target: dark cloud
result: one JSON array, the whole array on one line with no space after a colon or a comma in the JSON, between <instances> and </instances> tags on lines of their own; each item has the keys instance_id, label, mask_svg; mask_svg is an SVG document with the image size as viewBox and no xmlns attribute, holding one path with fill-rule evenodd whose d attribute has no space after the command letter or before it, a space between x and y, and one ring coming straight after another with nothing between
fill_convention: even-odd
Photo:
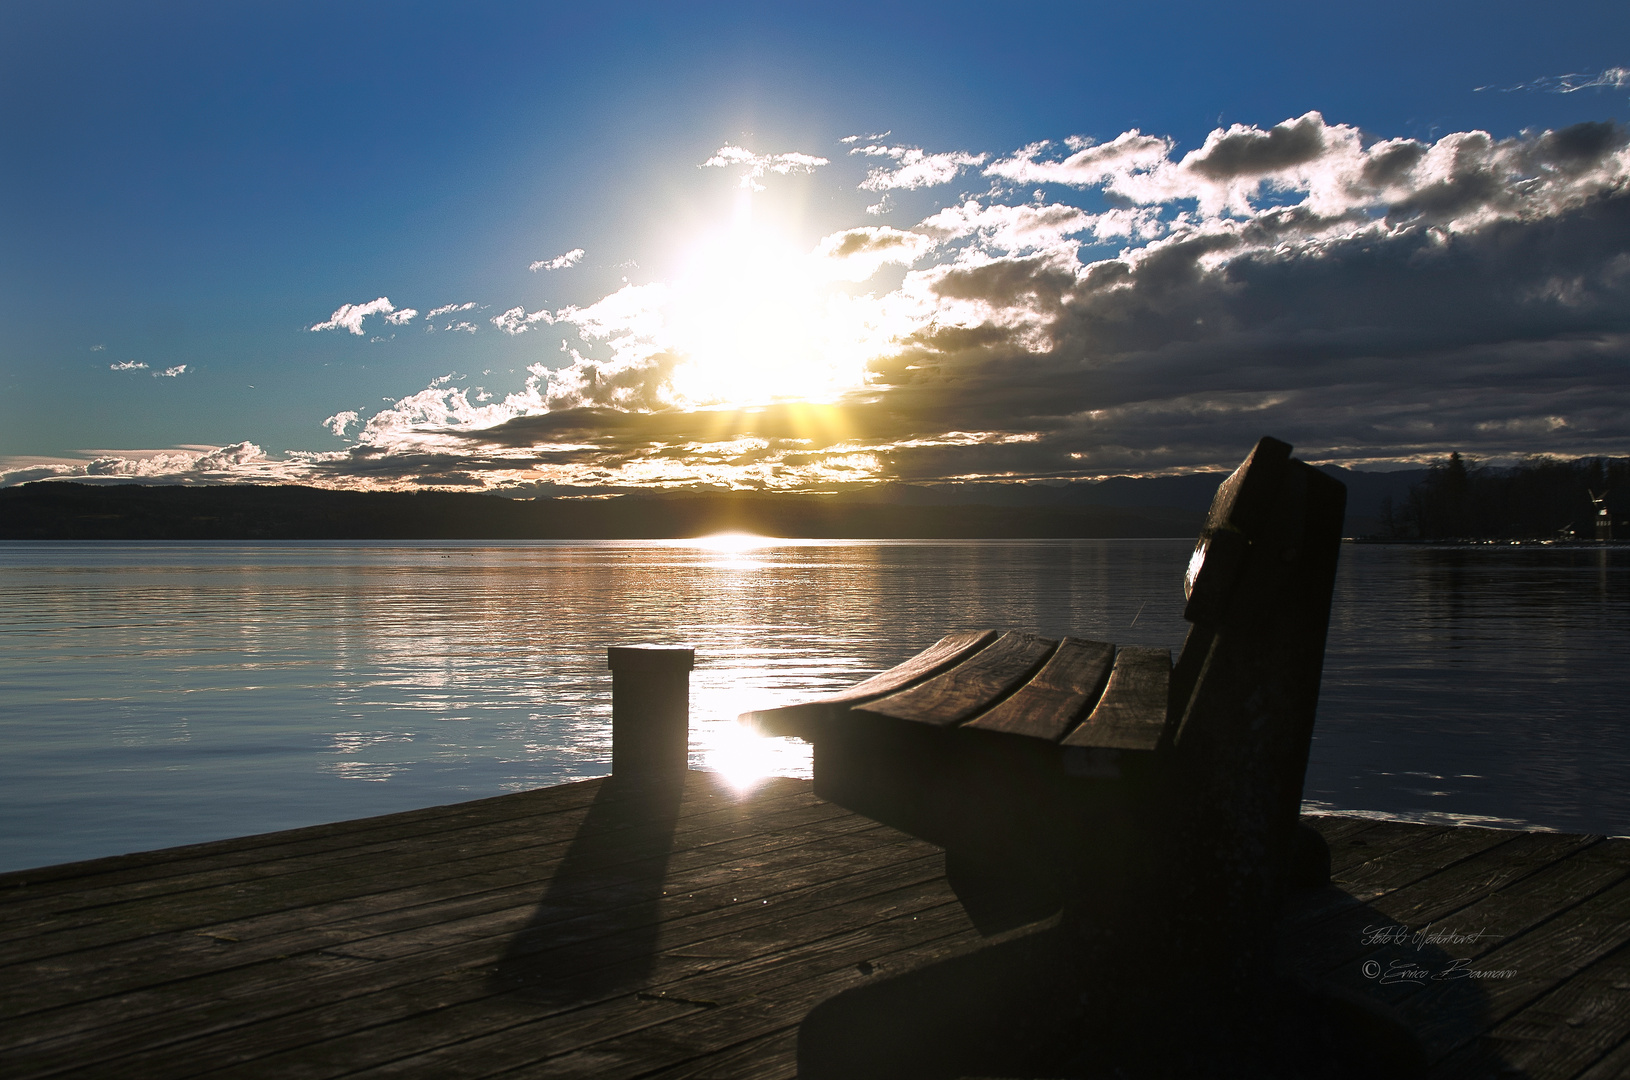
<instances>
[{"instance_id":1,"label":"dark cloud","mask_svg":"<svg viewBox=\"0 0 1630 1080\"><path fill-rule=\"evenodd\" d=\"M1427 146L1412 140L1391 142L1380 148L1372 150L1362 168L1362 178L1367 185L1374 188L1382 188L1401 183L1427 153Z\"/></svg>"},{"instance_id":2,"label":"dark cloud","mask_svg":"<svg viewBox=\"0 0 1630 1080\"><path fill-rule=\"evenodd\" d=\"M1074 290L1059 291L1055 270L1025 260L955 278L959 297L986 282L993 305L1045 296L1047 346L1027 349L1020 332L994 327L924 334L908 352L876 367L891 399L952 429L1044 434L1033 446L979 451L989 462L1025 457L1036 470L1065 464L1125 467L1138 458L1159 468L1226 460L1238 443L1264 431L1281 431L1336 457L1367 458L1460 450L1509 455L1530 438L1584 452L1627 434L1630 393L1630 195L1616 194L1539 221L1507 220L1464 234L1442 234L1421 226L1360 234L1289 251L1263 246L1208 267L1205 259L1240 242L1226 236L1170 244L1117 270L1088 273ZM942 458L967 458L973 449L935 451Z\"/></svg>"},{"instance_id":3,"label":"dark cloud","mask_svg":"<svg viewBox=\"0 0 1630 1080\"><path fill-rule=\"evenodd\" d=\"M1185 159L1186 167L1210 179L1221 180L1272 173L1315 160L1325 151L1324 120L1316 113L1310 113L1298 119L1277 125L1265 132L1254 128L1237 126L1224 133L1214 133L1202 149Z\"/></svg>"}]
</instances>

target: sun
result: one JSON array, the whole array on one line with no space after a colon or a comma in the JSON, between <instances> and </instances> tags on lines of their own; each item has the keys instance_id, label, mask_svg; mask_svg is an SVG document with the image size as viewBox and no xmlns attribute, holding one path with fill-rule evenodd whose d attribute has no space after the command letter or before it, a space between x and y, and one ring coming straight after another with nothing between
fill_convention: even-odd
<instances>
[{"instance_id":1,"label":"sun","mask_svg":"<svg viewBox=\"0 0 1630 1080\"><path fill-rule=\"evenodd\" d=\"M695 239L684 252L681 271L671 286L669 331L673 348L682 359L673 376L673 390L687 405L749 407L783 401L832 402L865 383L867 358L875 351L878 335L863 298L853 296L831 275L823 260L776 223L755 218L749 192L742 193L730 224Z\"/></svg>"}]
</instances>

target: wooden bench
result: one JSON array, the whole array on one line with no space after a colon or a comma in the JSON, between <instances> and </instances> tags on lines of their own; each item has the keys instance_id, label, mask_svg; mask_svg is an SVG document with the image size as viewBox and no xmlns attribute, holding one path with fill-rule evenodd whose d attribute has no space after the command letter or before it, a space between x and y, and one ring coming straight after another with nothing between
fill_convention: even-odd
<instances>
[{"instance_id":1,"label":"wooden bench","mask_svg":"<svg viewBox=\"0 0 1630 1080\"><path fill-rule=\"evenodd\" d=\"M903 664L841 692L798 705L746 714L741 718L768 733L799 736L813 742L816 794L946 848L948 875L981 929L997 932L1061 909L1079 925L1139 925L1166 938L1187 962L1206 963L1219 975L1263 962L1259 942L1293 881L1328 878L1328 854L1315 834L1298 830L1299 808L1317 698L1345 504L1345 486L1291 456L1288 444L1265 437L1219 489L1185 574L1185 617L1192 625L1174 666L1167 649L990 630L949 635Z\"/></svg>"}]
</instances>

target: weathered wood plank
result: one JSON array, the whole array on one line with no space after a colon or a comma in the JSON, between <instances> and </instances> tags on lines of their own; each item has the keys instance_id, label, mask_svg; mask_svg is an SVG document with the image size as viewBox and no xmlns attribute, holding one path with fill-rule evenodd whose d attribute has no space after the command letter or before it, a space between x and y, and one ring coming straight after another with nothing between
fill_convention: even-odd
<instances>
[{"instance_id":1,"label":"weathered wood plank","mask_svg":"<svg viewBox=\"0 0 1630 1080\"><path fill-rule=\"evenodd\" d=\"M409 1015L427 1008L440 1012L457 1003L461 986L475 995L468 1000L488 1002L470 1014L478 1025L498 1022L495 1017L508 1014L508 1006L489 1000L503 989L492 987L490 977L481 968L465 965L433 978L411 980L386 1002L392 1007L381 1010L377 996L371 1004L365 987L317 982L306 988L298 1008L309 1011L318 1005L312 1022L295 1022L291 1027L297 1040L311 1041L321 1036L345 1032L347 1018L356 1029L366 1031L370 1025L387 1020L404 1008ZM565 1002L550 1010L534 999L522 1002L520 1019L530 1021L550 1012L580 1013L593 997ZM247 1041L248 1050L268 1045L269 1032L275 1033L276 1024L262 1023L252 1029ZM933 903L944 904L947 896L940 885L932 898ZM718 960L710 952L710 958L689 958L707 968L707 959ZM424 998L422 994L430 994L434 1000ZM759 923L766 921L753 913ZM210 1044L218 1047L220 1039ZM228 1031L228 1042L234 1038Z\"/></svg>"},{"instance_id":2,"label":"weathered wood plank","mask_svg":"<svg viewBox=\"0 0 1630 1080\"><path fill-rule=\"evenodd\" d=\"M810 734L811 727L849 708L905 689L939 674L974 654L996 640L998 633L994 629L948 635L910 659L842 691L792 706L741 714L739 719L770 735L804 737Z\"/></svg>"},{"instance_id":3,"label":"weathered wood plank","mask_svg":"<svg viewBox=\"0 0 1630 1080\"><path fill-rule=\"evenodd\" d=\"M475 948L486 937L502 942L523 926L535 932L578 918L584 908L603 917L625 910L617 902L614 867L609 889L602 878L580 878L570 889L547 888L553 918L540 918L538 903L550 879L481 895L472 903L434 903L398 912L305 908L271 918L221 925L209 936L196 934L162 935L100 954L72 965L75 982L59 985L50 966L16 972L14 987L29 986L5 1011L11 1018L0 1044L25 1032L30 1014L83 993L77 983L93 978L101 992L126 995L111 1014L122 1016L137 1015L138 1003L128 996L145 993L143 1012L174 1017L198 991L212 1004L215 996L190 985L192 975L253 967L287 954L320 950L329 957L373 961L459 941ZM654 897L634 896L632 906L649 908L645 921L621 916L625 929L730 901L721 895L749 869L768 883L789 889L856 871L873 852L885 851L884 860L901 859L888 842L896 836L874 826L856 831L853 816L775 837L759 835L667 863L661 915ZM258 994L276 989L259 970L238 976ZM86 1023L105 1024L112 1018L106 1006L86 1006ZM46 1021L55 1028L68 1022L59 1012ZM167 991L182 979L182 1000ZM924 858L932 850L920 845Z\"/></svg>"},{"instance_id":4,"label":"weathered wood plank","mask_svg":"<svg viewBox=\"0 0 1630 1080\"><path fill-rule=\"evenodd\" d=\"M1312 827L1324 837L1331 850L1333 870L1343 856L1337 852L1351 853L1365 847L1365 843L1352 843L1379 824L1375 819L1363 816L1322 813L1308 813L1302 815L1301 820ZM1347 862L1340 862L1342 866L1348 865L1356 856L1346 854Z\"/></svg>"},{"instance_id":5,"label":"weathered wood plank","mask_svg":"<svg viewBox=\"0 0 1630 1080\"><path fill-rule=\"evenodd\" d=\"M1587 968L1591 964L1630 942L1630 878L1568 908L1537 926L1477 956L1479 969L1514 972L1513 976L1482 980L1487 1022L1495 1025ZM1452 983L1436 982L1423 987L1401 1001L1398 1008L1415 1021L1424 1043L1434 1058L1442 1058L1465 1043L1461 1027L1445 1014L1442 1005ZM1493 898L1482 903L1493 911Z\"/></svg>"},{"instance_id":6,"label":"weathered wood plank","mask_svg":"<svg viewBox=\"0 0 1630 1080\"><path fill-rule=\"evenodd\" d=\"M155 908L181 916L193 899L185 895L253 881L262 886L292 884L290 875L315 872L331 876L337 866L346 878L364 864L373 875L393 863L415 868L423 882L424 870L525 845L571 840L580 828L579 816L591 806L622 802L626 796L614 791L602 791L598 780L558 788L569 796L558 807L527 792L512 796L526 811L471 823L461 814L449 814L448 828L419 831L421 811L411 812L410 828L401 834L368 818L347 847L341 833L325 832L321 850L286 853L285 833L266 834L265 857L200 867L190 855L179 859L189 872L109 884L95 883L76 893L38 895L31 887L12 892L0 905L6 917L0 924L0 956L7 955L5 942L17 937L37 938L43 932L107 922L107 909L123 910L128 901L163 898ZM817 804L807 785L773 783L755 794L755 807L768 809L786 799L789 805ZM731 811L736 801L727 794L714 791L701 800L689 799L679 806L679 822L696 815ZM240 847L233 854L248 854L252 849Z\"/></svg>"},{"instance_id":7,"label":"weathered wood plank","mask_svg":"<svg viewBox=\"0 0 1630 1080\"><path fill-rule=\"evenodd\" d=\"M1089 716L1062 740L1066 748L1099 749L1153 752L1168 740L1168 698L1172 667L1169 649L1137 646L1120 648L1103 695Z\"/></svg>"},{"instance_id":8,"label":"weathered wood plank","mask_svg":"<svg viewBox=\"0 0 1630 1080\"><path fill-rule=\"evenodd\" d=\"M1097 702L1104 690L1115 656L1114 644L1066 637L1032 678L995 706L966 723L969 728L1027 736L1054 743Z\"/></svg>"},{"instance_id":9,"label":"weathered wood plank","mask_svg":"<svg viewBox=\"0 0 1630 1080\"><path fill-rule=\"evenodd\" d=\"M1582 1074L1630 1038L1630 947L1622 947L1588 966L1566 982L1492 1028L1484 1039L1507 1065L1532 1077L1572 1077ZM1471 1080L1476 1074L1479 1046L1467 1046L1453 1055L1435 1072L1434 1080Z\"/></svg>"},{"instance_id":10,"label":"weathered wood plank","mask_svg":"<svg viewBox=\"0 0 1630 1080\"><path fill-rule=\"evenodd\" d=\"M1577 1080L1621 1080L1630 1074L1630 1040L1626 1040L1609 1052L1578 1076Z\"/></svg>"},{"instance_id":11,"label":"weathered wood plank","mask_svg":"<svg viewBox=\"0 0 1630 1080\"><path fill-rule=\"evenodd\" d=\"M474 1080L546 1062L545 1076L591 1075L612 1080L642 1076L653 1069L682 1064L756 1038L788 1031L815 1004L839 991L863 984L880 972L899 970L927 946L943 947L978 940L955 904L913 915L908 912L741 964L673 984L672 992L692 1000L716 1002L716 1006L685 1014L671 1022L561 1055L547 1024L530 1024L429 1054L356 1073L361 1077L434 1075L452 1080Z\"/></svg>"},{"instance_id":12,"label":"weathered wood plank","mask_svg":"<svg viewBox=\"0 0 1630 1080\"><path fill-rule=\"evenodd\" d=\"M795 1080L798 1071L797 1058L798 1032L796 1028L789 1028L770 1035L750 1040L733 1049L710 1054L652 1074L649 1080L766 1080Z\"/></svg>"},{"instance_id":13,"label":"weathered wood plank","mask_svg":"<svg viewBox=\"0 0 1630 1080\"><path fill-rule=\"evenodd\" d=\"M442 994L449 992L446 976L437 976L434 961L448 952L444 949L438 954L425 954L430 963L428 967L414 963L411 957L407 967L396 965L386 985L381 986L378 981L389 965L383 964L366 970L360 978L351 978L337 982L328 979L328 998L331 1002L337 994L346 1002L399 985L410 998L416 992L414 988L422 984L440 984ZM723 912L705 911L695 918L685 919L682 911L667 911L663 939L665 943L674 939L675 934L683 944L688 924L699 934L708 928L710 920L723 916L727 922L711 926L715 939L722 925L727 930L732 919L762 922L763 916L756 907L738 905L732 910ZM279 997L286 999L286 1004L295 1011L312 1008L310 985L291 985L286 993L274 993L269 999L265 993L253 993L256 987L247 987L257 1014L277 1007ZM932 883L935 902L943 903L948 897L940 880L937 859L929 859L914 875L919 882ZM466 970L473 964L496 957L497 953L483 953L475 941L459 950L459 970ZM592 954L596 962L608 963L619 958L616 950L609 942L596 945ZM550 940L557 946L571 946L573 942L569 924L553 931ZM339 1022L339 1015L347 1006L331 1004L322 1010L321 1023L327 1025ZM813 902L812 910L818 912L833 899L829 889L824 899L818 895L818 888L805 899ZM778 899L772 896L772 908L789 916L797 914L798 904L788 907L785 897ZM474 979L475 991L480 996L488 996L500 991L484 984L483 979ZM902 871L909 871L911 864L900 864L893 861L899 856L878 860L884 868L894 867ZM366 1009L357 1022L363 1024L379 1022L382 1018L377 1011L371 1012ZM702 899L698 889L698 895L664 901L664 905L695 903ZM312 1025L297 1025L301 1037L309 1036L314 1029ZM753 883L762 885L763 880L777 881L776 875L770 874ZM228 1020L242 1023L243 1017L228 1014ZM719 891L739 892L729 885L720 887ZM889 882L878 882L871 885L873 891ZM578 923L593 922L591 917L577 919ZM536 1007L529 1007L528 1017L536 1015ZM500 938L497 944L500 950L506 938ZM517 927L506 927L512 936ZM840 883L845 887L854 888L847 883ZM757 899L743 896L742 900Z\"/></svg>"},{"instance_id":14,"label":"weathered wood plank","mask_svg":"<svg viewBox=\"0 0 1630 1080\"><path fill-rule=\"evenodd\" d=\"M1066 637L1032 679L994 707L968 721L965 727L985 731L1000 732L1056 742L1097 702L1103 691L1115 658L1115 645L1108 643Z\"/></svg>"},{"instance_id":15,"label":"weathered wood plank","mask_svg":"<svg viewBox=\"0 0 1630 1080\"><path fill-rule=\"evenodd\" d=\"M1289 964L1299 971L1316 974L1359 963L1375 949L1367 944L1384 927L1401 927L1413 934L1443 920L1456 921L1456 914L1487 895L1546 870L1599 841L1597 837L1547 833L1518 834L1508 842L1480 852L1390 892L1367 904L1356 901L1314 924L1297 923L1298 932L1284 935ZM1615 878L1611 866L1598 871L1604 885ZM1580 878L1578 884L1585 885L1589 878Z\"/></svg>"},{"instance_id":16,"label":"weathered wood plank","mask_svg":"<svg viewBox=\"0 0 1630 1080\"><path fill-rule=\"evenodd\" d=\"M941 857L927 845L810 799L804 781L738 804L707 778L695 778L665 827L599 815L580 789L557 805L531 792L527 814L498 814L445 844L425 817L390 841L377 823L354 834L364 858L345 859L341 830L297 840L284 859L256 859L253 844L184 859L188 874L164 874L160 858L81 874L103 901L83 910L86 947L41 958L27 988L59 1004L35 1010L14 967L0 970L0 992L26 1015L0 1017L0 1072L10 1077L290 1077L393 1076L794 1077L798 1022L816 1002L978 939L944 881ZM1423 826L1337 816L1306 817L1328 839L1341 883L1293 910L1286 940L1314 940L1309 966L1352 979L1358 958L1344 942L1363 915L1410 925L1486 922L1493 938L1468 952L1480 968L1511 967L1519 977L1469 998L1430 989L1390 996L1431 1037L1444 1080L1488 1046L1535 1079L1622 1076L1630 1018L1630 842ZM143 922L194 903L202 915L210 893L238 918L201 924L221 937L199 936L192 916L142 933ZM167 892L188 877L210 884ZM1478 1016L1451 1015L1473 1001ZM1385 998L1361 978L1355 988ZM37 916L52 905L26 901ZM279 861L298 868L268 875Z\"/></svg>"},{"instance_id":17,"label":"weathered wood plank","mask_svg":"<svg viewBox=\"0 0 1630 1080\"><path fill-rule=\"evenodd\" d=\"M206 871L282 861L293 856L332 854L342 857L362 844L454 835L467 828L494 826L551 813L569 813L595 800L601 781L593 779L463 803L133 854L0 873L0 926L34 917L27 903L49 904L54 897L67 897L73 902L111 902L129 896L155 894ZM122 886L130 890L121 897L112 891Z\"/></svg>"},{"instance_id":18,"label":"weathered wood plank","mask_svg":"<svg viewBox=\"0 0 1630 1080\"><path fill-rule=\"evenodd\" d=\"M265 963L298 950L361 961L337 969L361 973L349 993L368 992L431 976L449 947L471 962L502 957L517 933L547 934L556 945L573 945L609 929L629 933L662 923L664 940L677 940L713 925L712 920L743 916L742 902L766 903L790 915L836 902L833 898L898 886L900 874L915 882L938 880L939 864L926 845L914 844L915 860L900 848L908 842L874 826L870 843L845 844L835 853L831 839L785 851L782 866L769 862L745 880L737 863L717 864L695 871L672 867L664 898L642 898L619 909L604 893L583 895L576 905L550 891L551 910L540 910L536 890L500 910L465 919L455 918L367 936L376 920L357 920L358 938L335 943L317 934L301 943L298 932L233 943L223 956L220 945L194 956L192 971L174 971L149 987L134 987L110 1009L105 999L82 1008L78 1018L85 1026L104 1026L117 1016L141 1024L195 1026L202 1021L181 1016L188 1007L212 1009L225 997L255 1001L257 1009L272 1008L280 995L290 997L295 1008L308 1007L302 967L289 972ZM76 1026L60 1011L33 1019L25 1015L7 1024L7 1039L24 1039L31 1027L40 1026L56 1034ZM580 958L604 965L617 960L613 949ZM120 967L97 982L101 991L115 990ZM407 967L376 967L381 960L403 960ZM48 995L52 985L42 982L38 991ZM213 976L200 982L199 971ZM221 971L224 964L241 970Z\"/></svg>"},{"instance_id":19,"label":"weathered wood plank","mask_svg":"<svg viewBox=\"0 0 1630 1080\"><path fill-rule=\"evenodd\" d=\"M709 792L687 801L688 810L667 821L637 814L622 821L614 799L596 828L583 820L586 806L570 817L547 816L533 826L516 822L480 840L449 847L434 845L361 845L350 858L326 857L268 876L262 863L245 868L241 876L221 878L218 870L188 892L115 905L101 904L91 920L43 920L37 934L0 943L0 973L13 964L82 949L97 948L167 930L204 930L223 922L345 898L353 899L406 886L421 888L436 881L456 884L496 866L527 862L543 864L564 854L579 837L596 836L598 857L610 857L625 849L641 850L655 835L671 836L670 851L710 842L708 829L740 828L745 811L733 798ZM815 818L838 818L840 810L799 795L784 804L801 820L786 823L796 829L806 814ZM768 812L779 813L780 799L770 801Z\"/></svg>"},{"instance_id":20,"label":"weathered wood plank","mask_svg":"<svg viewBox=\"0 0 1630 1080\"><path fill-rule=\"evenodd\" d=\"M819 976L823 958L844 942L911 935L928 940L967 930L967 920L941 887L899 890L815 914L812 920L757 920L763 927L779 926L773 948L760 948L744 959L661 954L648 980L609 996L555 999L555 995L525 986L511 987L512 994L485 997L468 1005L446 1004L437 987L415 984L379 1002L355 998L232 1031L187 1055L190 1069L200 1064L229 1075L287 1075L298 1062L300 1075L322 1078L400 1061L411 1052L453 1058L458 1065L443 1062L420 1075L485 1075L576 1049L607 1036L609 1027L632 1022L631 1032L644 1028L648 1015L629 1005L636 989L647 998L697 1006L702 1012L737 1003L761 1004L766 995ZM138 1055L117 1059L118 1067L144 1068L149 1057ZM472 1060L469 1043L485 1040L491 1045Z\"/></svg>"},{"instance_id":21,"label":"weathered wood plank","mask_svg":"<svg viewBox=\"0 0 1630 1080\"><path fill-rule=\"evenodd\" d=\"M1490 829L1425 826L1421 831L1434 830L1415 840L1373 855L1362 862L1343 869L1331 879L1341 890L1360 902L1371 902L1393 891L1420 880L1481 852L1508 842L1517 834Z\"/></svg>"},{"instance_id":22,"label":"weathered wood plank","mask_svg":"<svg viewBox=\"0 0 1630 1080\"><path fill-rule=\"evenodd\" d=\"M914 687L871 702L854 711L941 727L956 726L983 712L1028 681L1057 647L1057 640L1013 631L1004 634L969 659Z\"/></svg>"}]
</instances>

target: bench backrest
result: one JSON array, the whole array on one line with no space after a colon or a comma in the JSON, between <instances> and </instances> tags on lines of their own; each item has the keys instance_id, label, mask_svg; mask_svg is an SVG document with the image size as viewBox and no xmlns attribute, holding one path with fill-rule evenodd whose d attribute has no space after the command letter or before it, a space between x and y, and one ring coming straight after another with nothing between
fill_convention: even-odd
<instances>
[{"instance_id":1,"label":"bench backrest","mask_svg":"<svg viewBox=\"0 0 1630 1080\"><path fill-rule=\"evenodd\" d=\"M1193 884L1210 895L1225 923L1275 911L1282 894L1297 822L1319 688L1345 507L1346 486L1290 456L1290 445L1265 437L1217 492L1185 579L1186 617L1192 624L1171 679L1169 717L1175 725L1174 752L1179 782L1172 794L1194 865Z\"/></svg>"}]
</instances>

